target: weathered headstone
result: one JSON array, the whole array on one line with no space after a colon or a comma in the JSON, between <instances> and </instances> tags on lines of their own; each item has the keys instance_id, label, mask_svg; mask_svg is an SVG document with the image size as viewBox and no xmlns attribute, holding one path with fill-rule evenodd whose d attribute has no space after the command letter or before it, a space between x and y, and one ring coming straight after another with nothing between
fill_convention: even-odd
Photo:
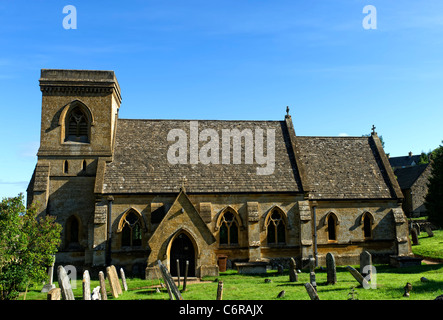
<instances>
[{"instance_id":1,"label":"weathered headstone","mask_svg":"<svg viewBox=\"0 0 443 320\"><path fill-rule=\"evenodd\" d=\"M304 285L309 295L311 300L320 300L317 292L311 284L312 283L305 283L305 285Z\"/></svg>"},{"instance_id":2,"label":"weathered headstone","mask_svg":"<svg viewBox=\"0 0 443 320\"><path fill-rule=\"evenodd\" d=\"M351 274L359 283L361 285L366 288L369 287L369 283L367 281L356 269L350 266L348 266L346 267Z\"/></svg>"},{"instance_id":3,"label":"weathered headstone","mask_svg":"<svg viewBox=\"0 0 443 320\"><path fill-rule=\"evenodd\" d=\"M55 286L53 283L53 273L55 261L55 257L54 256L52 262L51 266L48 269L48 283L43 287L41 291L42 293L47 292L48 292L52 289L56 287Z\"/></svg>"},{"instance_id":4,"label":"weathered headstone","mask_svg":"<svg viewBox=\"0 0 443 320\"><path fill-rule=\"evenodd\" d=\"M91 300L101 300L100 287L101 286L98 286L94 288L91 295Z\"/></svg>"},{"instance_id":5,"label":"weathered headstone","mask_svg":"<svg viewBox=\"0 0 443 320\"><path fill-rule=\"evenodd\" d=\"M218 284L217 291L217 295L216 300L222 300L223 294L223 281L219 281Z\"/></svg>"},{"instance_id":6,"label":"weathered headstone","mask_svg":"<svg viewBox=\"0 0 443 320\"><path fill-rule=\"evenodd\" d=\"M407 282L404 288L404 292L403 296L405 297L409 297L410 295L410 291L412 291L412 287L411 283L408 282L408 284Z\"/></svg>"},{"instance_id":7,"label":"weathered headstone","mask_svg":"<svg viewBox=\"0 0 443 320\"><path fill-rule=\"evenodd\" d=\"M433 237L434 235L434 234L429 224L425 224L424 228L426 233L428 234L428 237Z\"/></svg>"},{"instance_id":8,"label":"weathered headstone","mask_svg":"<svg viewBox=\"0 0 443 320\"><path fill-rule=\"evenodd\" d=\"M61 290L61 294L63 299L66 300L75 300L74 296L70 282L70 280L63 266L59 265L57 269L58 283Z\"/></svg>"},{"instance_id":9,"label":"weathered headstone","mask_svg":"<svg viewBox=\"0 0 443 320\"><path fill-rule=\"evenodd\" d=\"M414 226L411 230L411 234L413 245L419 245L418 234L417 230Z\"/></svg>"},{"instance_id":10,"label":"weathered headstone","mask_svg":"<svg viewBox=\"0 0 443 320\"><path fill-rule=\"evenodd\" d=\"M106 286L105 279L103 271L100 271L99 273L100 291L101 296L101 300L107 300Z\"/></svg>"},{"instance_id":11,"label":"weathered headstone","mask_svg":"<svg viewBox=\"0 0 443 320\"><path fill-rule=\"evenodd\" d=\"M296 269L296 263L294 259L292 257L290 260L289 277L289 281L292 282L297 282L298 280L298 275Z\"/></svg>"},{"instance_id":12,"label":"weathered headstone","mask_svg":"<svg viewBox=\"0 0 443 320\"><path fill-rule=\"evenodd\" d=\"M281 264L277 264L277 270L279 275L283 275L284 271L284 266Z\"/></svg>"},{"instance_id":13,"label":"weathered headstone","mask_svg":"<svg viewBox=\"0 0 443 320\"><path fill-rule=\"evenodd\" d=\"M115 276L113 270L112 272L112 268L108 266L106 269L106 274L111 290L112 295L114 298L118 298L119 295L117 287L118 281Z\"/></svg>"},{"instance_id":14,"label":"weathered headstone","mask_svg":"<svg viewBox=\"0 0 443 320\"><path fill-rule=\"evenodd\" d=\"M123 268L120 268L120 274L122 281L124 290L127 291L128 289L128 288L125 275Z\"/></svg>"},{"instance_id":15,"label":"weathered headstone","mask_svg":"<svg viewBox=\"0 0 443 320\"><path fill-rule=\"evenodd\" d=\"M120 295L122 294L122 290L118 275L116 268L114 265L111 265L111 270L113 274L115 279L116 279L116 285L118 292L119 296Z\"/></svg>"},{"instance_id":16,"label":"weathered headstone","mask_svg":"<svg viewBox=\"0 0 443 320\"><path fill-rule=\"evenodd\" d=\"M335 258L332 253L327 253L326 257L327 277L327 284L336 284L337 282L336 267Z\"/></svg>"},{"instance_id":17,"label":"weathered headstone","mask_svg":"<svg viewBox=\"0 0 443 320\"><path fill-rule=\"evenodd\" d=\"M90 278L89 271L87 270L85 270L83 274L82 289L83 287L83 300L91 300L91 295L90 282Z\"/></svg>"},{"instance_id":18,"label":"weathered headstone","mask_svg":"<svg viewBox=\"0 0 443 320\"><path fill-rule=\"evenodd\" d=\"M372 255L367 251L363 251L360 255L360 271L361 275L367 279L369 282L371 278L372 268Z\"/></svg>"},{"instance_id":19,"label":"weathered headstone","mask_svg":"<svg viewBox=\"0 0 443 320\"><path fill-rule=\"evenodd\" d=\"M176 300L183 300L179 290L178 289L169 272L166 267L162 264L160 260L158 260L158 265L162 274L162 276L167 288L170 295L170 299L172 300L174 295Z\"/></svg>"},{"instance_id":20,"label":"weathered headstone","mask_svg":"<svg viewBox=\"0 0 443 320\"><path fill-rule=\"evenodd\" d=\"M315 266L315 260L312 256L309 260L310 276L310 283L315 290L316 290L317 285L316 283Z\"/></svg>"},{"instance_id":21,"label":"weathered headstone","mask_svg":"<svg viewBox=\"0 0 443 320\"><path fill-rule=\"evenodd\" d=\"M60 300L61 298L61 289L59 288L54 288L50 290L49 290L47 294L47 300Z\"/></svg>"}]
</instances>

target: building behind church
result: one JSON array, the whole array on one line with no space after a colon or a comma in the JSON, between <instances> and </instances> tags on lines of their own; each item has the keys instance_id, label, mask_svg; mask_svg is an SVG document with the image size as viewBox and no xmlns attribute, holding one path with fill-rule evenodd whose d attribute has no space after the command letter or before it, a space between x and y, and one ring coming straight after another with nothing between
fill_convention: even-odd
<instances>
[{"instance_id":1,"label":"building behind church","mask_svg":"<svg viewBox=\"0 0 443 320\"><path fill-rule=\"evenodd\" d=\"M28 204L35 202L41 215L53 215L63 227L61 247L56 257L57 264L97 267L112 264L125 267L131 274L146 274L147 278L157 277L155 269L158 260L162 261L174 275L177 271L176 260L189 262L189 276L218 275L220 257L226 256L230 264L237 262L285 263L292 256L301 264L312 255L323 266L326 254L332 251L338 264L359 264L359 254L365 250L371 252L374 262L387 263L390 256L411 255L407 222L402 209L403 196L376 132L367 137L317 137L297 136L289 113L280 121L168 120L120 119L118 115L121 102L120 88L113 71L41 69L40 85L42 96L41 138L37 163L28 188ZM186 149L172 152L172 157L185 150L183 161L170 162L171 149L177 141L167 137L171 132L187 137ZM258 173L267 165L262 158L272 154L274 158L270 172ZM207 155L230 145L228 155ZM210 135L219 137L219 141L211 140L211 149L208 142ZM234 137L227 142L223 133L230 133ZM212 163L203 163L204 156L212 157ZM248 153L251 140L255 149L253 154ZM268 144L270 137L273 133L273 144ZM201 158L194 157L196 149Z\"/></svg>"}]
</instances>

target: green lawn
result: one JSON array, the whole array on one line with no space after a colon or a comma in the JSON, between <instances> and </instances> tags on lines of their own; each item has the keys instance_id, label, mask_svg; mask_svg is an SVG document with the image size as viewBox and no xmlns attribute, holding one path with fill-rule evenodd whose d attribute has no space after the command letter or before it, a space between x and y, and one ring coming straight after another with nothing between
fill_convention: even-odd
<instances>
[{"instance_id":1,"label":"green lawn","mask_svg":"<svg viewBox=\"0 0 443 320\"><path fill-rule=\"evenodd\" d=\"M204 282L188 285L188 290L181 294L185 300L215 300L217 289L217 279L224 282L223 300L275 300L280 291L286 290L284 300L309 300L304 284L309 281L309 274L306 270L299 274L299 281L294 283L289 282L289 276L287 272L283 275L278 275L277 271L273 270L264 275L239 275L235 270L229 270L216 277L203 278ZM437 296L443 294L443 264L423 264L417 267L393 268L386 265L376 265L376 276L372 283L376 285L376 289L355 288L356 296L359 300L433 300ZM337 267L337 285L326 285L327 273L319 268L316 271L317 290L321 300L347 300L352 288L359 286L350 273L343 267ZM165 300L169 298L165 288L159 293L151 286L159 284L159 280L144 280L135 278L127 280L129 290L121 295L117 300ZM436 230L432 238L428 237L426 232L422 232L419 238L420 245L412 245L413 254L434 258L443 259L443 230ZM46 293L40 293L41 285L30 288L27 293L26 300L46 300ZM74 294L77 299L82 299L82 281L77 279ZM403 288L408 281L412 284L412 291L409 298L403 297ZM100 284L98 280L91 280L91 290ZM429 282L421 282L420 277L428 278ZM272 279L270 283L265 283L264 278ZM108 299L113 300L109 291ZM23 294L18 299L24 299ZM108 289L110 284L106 283Z\"/></svg>"},{"instance_id":2,"label":"green lawn","mask_svg":"<svg viewBox=\"0 0 443 320\"><path fill-rule=\"evenodd\" d=\"M443 294L443 264L427 265L397 269L382 265L376 265L376 289L354 288L359 300L387 300L398 299L421 300L432 300L437 296ZM308 295L304 287L304 283L309 282L309 273L305 271L299 274L299 282L290 283L288 274L278 275L276 271L270 271L265 275L257 276L239 275L234 270L221 273L218 279L224 282L223 300L274 300L282 289L286 291L284 300L309 300ZM317 290L321 300L347 300L352 287L356 287L359 285L344 267L337 267L337 274L338 283L334 285L326 285L326 271L316 269ZM160 293L156 293L156 289L148 287L158 283L158 280L128 279L128 291L123 293L117 300L164 300L169 298L165 289ZM188 285L188 290L181 294L185 300L215 300L217 288L215 277L207 277L202 280L210 281ZM27 295L27 300L46 300L46 294L38 292L40 288L29 288ZM413 287L410 298L403 297L403 288L408 281ZM82 282L77 279L77 288L73 291L77 299L82 299ZM98 280L91 280L91 288L99 285ZM425 277L430 281L424 282L420 281L420 277ZM265 278L271 279L271 283L264 283ZM108 292L108 299L113 300L112 296Z\"/></svg>"},{"instance_id":3,"label":"green lawn","mask_svg":"<svg viewBox=\"0 0 443 320\"><path fill-rule=\"evenodd\" d=\"M424 257L430 257L435 259L439 259L443 260L443 230L433 230L434 237L428 237L428 234L426 232L422 231L419 236L419 245L412 245L412 250L414 254Z\"/></svg>"}]
</instances>

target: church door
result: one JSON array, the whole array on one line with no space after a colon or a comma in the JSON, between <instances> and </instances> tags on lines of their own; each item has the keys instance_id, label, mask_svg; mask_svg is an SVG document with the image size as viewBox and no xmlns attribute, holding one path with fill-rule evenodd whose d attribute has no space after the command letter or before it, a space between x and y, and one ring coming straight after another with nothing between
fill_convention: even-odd
<instances>
[{"instance_id":1,"label":"church door","mask_svg":"<svg viewBox=\"0 0 443 320\"><path fill-rule=\"evenodd\" d=\"M186 263L186 261L189 261L188 277L192 277L195 276L195 251L193 243L185 233L181 233L174 239L171 246L170 255L170 272L172 276L177 276L177 259L179 260L180 268L180 276L184 278Z\"/></svg>"}]
</instances>

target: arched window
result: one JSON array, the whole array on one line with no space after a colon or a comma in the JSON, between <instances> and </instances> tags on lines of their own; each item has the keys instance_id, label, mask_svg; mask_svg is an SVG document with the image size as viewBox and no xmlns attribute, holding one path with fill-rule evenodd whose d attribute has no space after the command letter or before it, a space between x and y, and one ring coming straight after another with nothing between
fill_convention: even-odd
<instances>
[{"instance_id":1,"label":"arched window","mask_svg":"<svg viewBox=\"0 0 443 320\"><path fill-rule=\"evenodd\" d=\"M87 166L87 164L86 160L83 160L82 165L82 171L85 172L86 172Z\"/></svg>"},{"instance_id":2,"label":"arched window","mask_svg":"<svg viewBox=\"0 0 443 320\"><path fill-rule=\"evenodd\" d=\"M234 245L238 244L238 229L239 229L237 221L236 221L234 213L228 210L223 215L220 221L219 230L220 228L219 237L219 243L222 245Z\"/></svg>"},{"instance_id":3,"label":"arched window","mask_svg":"<svg viewBox=\"0 0 443 320\"><path fill-rule=\"evenodd\" d=\"M89 129L90 125L89 120L85 112L79 105L71 109L66 118L65 133L65 141L69 141L87 143L89 142Z\"/></svg>"},{"instance_id":4,"label":"arched window","mask_svg":"<svg viewBox=\"0 0 443 320\"><path fill-rule=\"evenodd\" d=\"M278 209L274 209L270 215L267 221L267 244L282 244L286 243L285 224L282 213Z\"/></svg>"},{"instance_id":5,"label":"arched window","mask_svg":"<svg viewBox=\"0 0 443 320\"><path fill-rule=\"evenodd\" d=\"M327 218L327 224L328 230L327 228L328 236L328 240L331 241L336 241L337 239L336 229L337 223L337 217L333 214L329 214Z\"/></svg>"},{"instance_id":6,"label":"arched window","mask_svg":"<svg viewBox=\"0 0 443 320\"><path fill-rule=\"evenodd\" d=\"M122 230L122 241L121 245L123 246L132 247L137 246L141 246L142 235L141 230L141 223L139 217L135 212L131 210L123 217Z\"/></svg>"},{"instance_id":7,"label":"arched window","mask_svg":"<svg viewBox=\"0 0 443 320\"><path fill-rule=\"evenodd\" d=\"M365 239L369 239L372 238L372 218L370 214L369 213L365 213L363 219L363 229L364 237Z\"/></svg>"}]
</instances>

